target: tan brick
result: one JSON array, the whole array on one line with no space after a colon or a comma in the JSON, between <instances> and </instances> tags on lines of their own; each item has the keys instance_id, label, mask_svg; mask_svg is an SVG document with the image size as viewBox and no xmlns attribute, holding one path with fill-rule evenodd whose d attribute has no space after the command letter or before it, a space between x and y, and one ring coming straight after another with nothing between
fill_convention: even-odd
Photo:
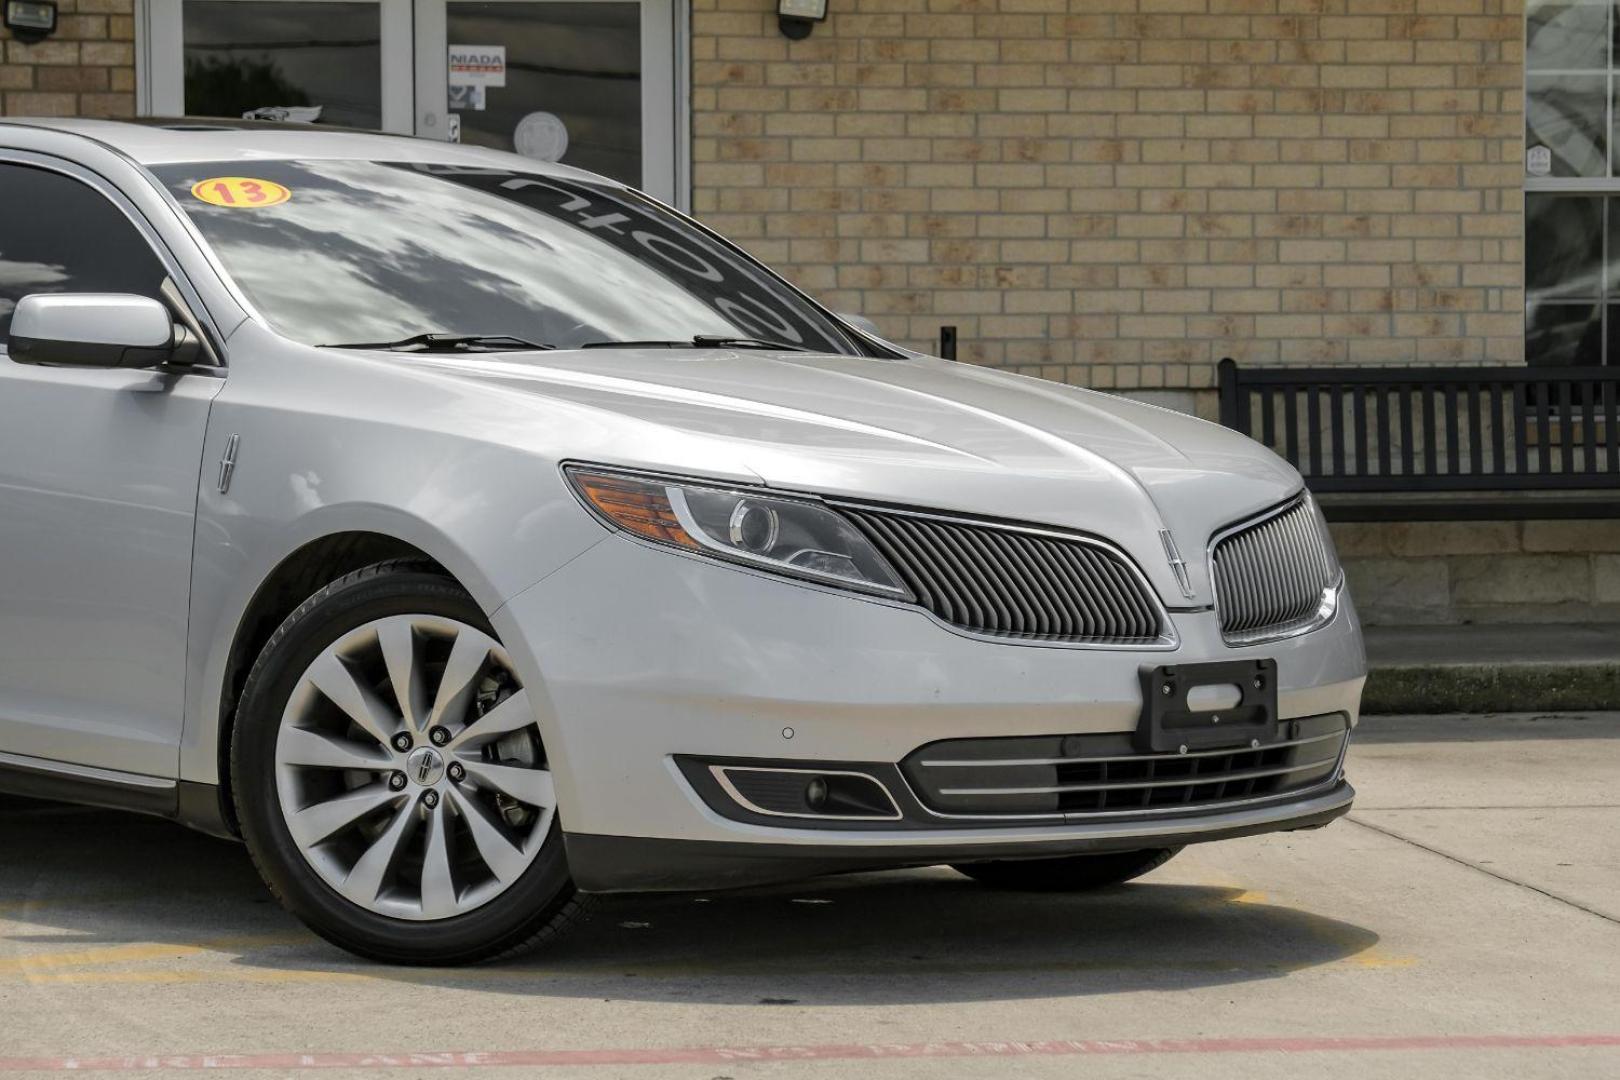
<instances>
[{"instance_id":1,"label":"tan brick","mask_svg":"<svg viewBox=\"0 0 1620 1080\"><path fill-rule=\"evenodd\" d=\"M1523 527L1523 549L1532 552L1601 552L1620 553L1620 520L1571 520L1567 521L1527 521Z\"/></svg>"},{"instance_id":2,"label":"tan brick","mask_svg":"<svg viewBox=\"0 0 1620 1080\"><path fill-rule=\"evenodd\" d=\"M865 307L893 312L898 332L933 335L940 311L961 312L969 357L1074 384L1112 387L1211 386L1212 340L1247 362L1514 361L1522 355L1520 15L1481 0L1114 0L865 0L790 47L751 0L696 5L696 208L746 216L734 223L789 256L788 274L835 290L858 289ZM925 261L912 250L874 245L926 243ZM108 88L128 91L114 70Z\"/></svg>"},{"instance_id":3,"label":"tan brick","mask_svg":"<svg viewBox=\"0 0 1620 1080\"><path fill-rule=\"evenodd\" d=\"M109 84L109 68L75 66L67 67L43 66L37 69L35 87L41 91L64 92L105 91Z\"/></svg>"},{"instance_id":4,"label":"tan brick","mask_svg":"<svg viewBox=\"0 0 1620 1080\"><path fill-rule=\"evenodd\" d=\"M77 114L78 100L76 95L68 93L7 92L4 96L5 114L13 116L71 116Z\"/></svg>"},{"instance_id":5,"label":"tan brick","mask_svg":"<svg viewBox=\"0 0 1620 1080\"><path fill-rule=\"evenodd\" d=\"M1463 557L1451 560L1452 596L1455 603L1472 605L1551 604L1586 601L1592 594L1591 561L1585 556L1549 555Z\"/></svg>"},{"instance_id":6,"label":"tan brick","mask_svg":"<svg viewBox=\"0 0 1620 1080\"><path fill-rule=\"evenodd\" d=\"M1451 588L1448 561L1443 559L1374 558L1344 558L1344 565L1351 592L1364 619L1372 623L1450 622Z\"/></svg>"}]
</instances>

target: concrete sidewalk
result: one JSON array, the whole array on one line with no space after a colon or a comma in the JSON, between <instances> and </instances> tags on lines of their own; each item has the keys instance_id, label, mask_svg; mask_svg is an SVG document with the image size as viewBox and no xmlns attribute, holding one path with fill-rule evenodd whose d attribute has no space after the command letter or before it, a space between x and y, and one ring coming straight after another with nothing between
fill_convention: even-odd
<instances>
[{"instance_id":1,"label":"concrete sidewalk","mask_svg":"<svg viewBox=\"0 0 1620 1080\"><path fill-rule=\"evenodd\" d=\"M95 1072L103 1080L163 1080L223 1069L233 1080L445 1080L459 1066L491 1080L1221 1080L1593 1080L1620 1072L1620 716L1376 718L1361 725L1346 767L1359 793L1352 813L1322 830L1194 845L1136 884L1090 894L991 891L943 867L838 877L732 892L609 897L576 933L545 950L477 968L399 968L360 962L318 940L271 901L242 848L151 819L37 804L0 811L0 1080L42 1080Z\"/></svg>"},{"instance_id":2,"label":"concrete sidewalk","mask_svg":"<svg viewBox=\"0 0 1620 1080\"><path fill-rule=\"evenodd\" d=\"M1391 627L1368 627L1365 633L1370 672L1362 709L1369 714L1426 713L1576 711L1620 709L1620 625L1591 623Z\"/></svg>"}]
</instances>

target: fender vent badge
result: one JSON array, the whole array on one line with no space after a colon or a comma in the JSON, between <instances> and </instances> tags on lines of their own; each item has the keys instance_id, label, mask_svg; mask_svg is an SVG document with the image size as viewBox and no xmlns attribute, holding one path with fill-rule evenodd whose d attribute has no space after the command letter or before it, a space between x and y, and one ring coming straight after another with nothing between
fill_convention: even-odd
<instances>
[{"instance_id":1,"label":"fender vent badge","mask_svg":"<svg viewBox=\"0 0 1620 1080\"><path fill-rule=\"evenodd\" d=\"M237 453L240 441L240 435L233 433L228 440L219 465L218 489L221 494L228 492L236 462Z\"/></svg>"}]
</instances>

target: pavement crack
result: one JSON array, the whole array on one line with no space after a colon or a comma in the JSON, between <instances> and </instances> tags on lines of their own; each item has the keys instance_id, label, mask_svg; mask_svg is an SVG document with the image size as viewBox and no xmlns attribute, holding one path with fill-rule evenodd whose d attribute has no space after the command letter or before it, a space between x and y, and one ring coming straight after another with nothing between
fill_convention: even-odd
<instances>
[{"instance_id":1,"label":"pavement crack","mask_svg":"<svg viewBox=\"0 0 1620 1080\"><path fill-rule=\"evenodd\" d=\"M1494 871L1469 860L1431 846L1390 829L1364 821L1355 815L1347 815L1345 820L1386 837L1409 845L1508 884L1536 893L1554 901L1591 915L1615 925L1620 925L1620 919L1567 897Z\"/></svg>"}]
</instances>

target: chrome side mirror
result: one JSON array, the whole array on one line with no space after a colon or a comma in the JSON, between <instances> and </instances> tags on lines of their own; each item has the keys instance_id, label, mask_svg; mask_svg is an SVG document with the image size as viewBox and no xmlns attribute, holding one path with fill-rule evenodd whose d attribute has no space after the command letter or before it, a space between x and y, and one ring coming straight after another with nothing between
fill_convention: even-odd
<instances>
[{"instance_id":1,"label":"chrome side mirror","mask_svg":"<svg viewBox=\"0 0 1620 1080\"><path fill-rule=\"evenodd\" d=\"M11 361L25 364L101 368L151 368L172 363L191 363L199 353L196 339L188 330L176 324L168 308L158 300L130 294L64 293L27 295L18 301L11 321L8 346Z\"/></svg>"}]
</instances>

